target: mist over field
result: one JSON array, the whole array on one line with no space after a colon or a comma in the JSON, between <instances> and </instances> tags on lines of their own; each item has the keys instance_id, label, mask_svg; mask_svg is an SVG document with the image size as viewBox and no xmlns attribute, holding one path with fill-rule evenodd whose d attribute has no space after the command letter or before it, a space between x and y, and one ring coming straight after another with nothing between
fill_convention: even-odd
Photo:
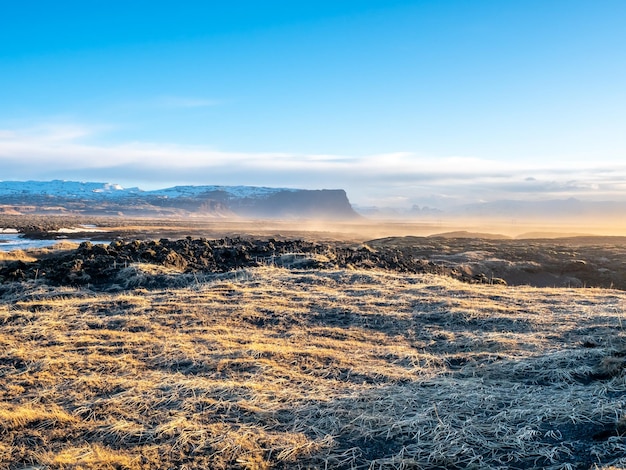
<instances>
[{"instance_id":1,"label":"mist over field","mask_svg":"<svg viewBox=\"0 0 626 470\"><path fill-rule=\"evenodd\" d=\"M32 244L0 251L0 468L102 469L207 468L229 469L354 468L535 468L626 469L626 318L626 236L601 236L600 230L619 232L620 226L567 218L511 221L504 217L441 217L434 220L371 219L353 210L345 192L267 188L186 186L148 195L98 183L49 182L73 191L50 191L47 183L14 184L0 215L1 237ZM248 218L235 211L264 210L265 218Z\"/></svg>"}]
</instances>

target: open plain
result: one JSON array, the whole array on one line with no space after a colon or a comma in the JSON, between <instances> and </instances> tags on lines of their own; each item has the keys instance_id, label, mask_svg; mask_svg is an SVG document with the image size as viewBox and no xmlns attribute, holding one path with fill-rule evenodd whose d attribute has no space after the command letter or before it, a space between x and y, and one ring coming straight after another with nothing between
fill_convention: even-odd
<instances>
[{"instance_id":1,"label":"open plain","mask_svg":"<svg viewBox=\"0 0 626 470\"><path fill-rule=\"evenodd\" d=\"M353 233L340 239L330 232L240 231L240 225L209 233L206 228L142 223L119 226L112 243L102 246L88 243L2 255L0 295L0 469L329 468L353 469L538 468L567 469L626 468L626 262L621 238L492 239L461 236L360 238ZM36 222L14 227L31 236L50 237L65 224Z\"/></svg>"}]
</instances>

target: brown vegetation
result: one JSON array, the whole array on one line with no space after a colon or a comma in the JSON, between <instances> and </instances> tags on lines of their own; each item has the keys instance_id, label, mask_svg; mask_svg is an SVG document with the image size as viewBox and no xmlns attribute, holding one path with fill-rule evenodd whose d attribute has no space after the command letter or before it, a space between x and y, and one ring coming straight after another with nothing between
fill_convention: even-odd
<instances>
[{"instance_id":1,"label":"brown vegetation","mask_svg":"<svg viewBox=\"0 0 626 470\"><path fill-rule=\"evenodd\" d=\"M469 285L446 277L358 269L322 270L258 267L218 274L196 272L184 273L162 266L134 264L124 268L126 292L95 293L84 287L51 287L38 280L6 285L0 306L0 468L119 469L178 468L375 468L588 468L626 465L626 444L623 421L626 393L624 312L626 293L618 291ZM169 280L168 288L132 288L155 275Z\"/></svg>"}]
</instances>

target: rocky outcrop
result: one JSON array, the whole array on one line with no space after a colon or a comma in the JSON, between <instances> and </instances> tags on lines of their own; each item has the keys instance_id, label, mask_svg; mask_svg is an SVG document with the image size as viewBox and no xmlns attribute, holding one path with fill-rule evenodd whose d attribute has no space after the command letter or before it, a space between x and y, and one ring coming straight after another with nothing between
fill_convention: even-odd
<instances>
[{"instance_id":1,"label":"rocky outcrop","mask_svg":"<svg viewBox=\"0 0 626 470\"><path fill-rule=\"evenodd\" d=\"M230 238L212 239L187 237L178 240L160 239L125 241L119 240L105 246L85 242L72 251L53 252L34 262L8 261L0 264L0 287L17 281L38 279L54 285L88 285L100 289L116 288L125 269L134 269L139 265L150 270L194 275L198 273L224 273L257 266L272 265L293 269L379 269L409 273L428 273L448 276L471 284L526 285L541 287L599 287L626 290L626 238L578 238L554 240L496 240L456 238L393 237L369 241L365 244L351 245L341 242L316 242L288 239L266 239ZM166 287L172 278L158 280L148 275L141 285Z\"/></svg>"},{"instance_id":2,"label":"rocky outcrop","mask_svg":"<svg viewBox=\"0 0 626 470\"><path fill-rule=\"evenodd\" d=\"M226 272L248 267L271 265L312 269L357 268L376 268L404 272L441 274L461 278L461 274L458 270L430 262L424 259L417 259L408 251L389 249L375 251L366 246L350 247L325 243L316 243L300 240L250 240L238 238L213 240L190 237L178 240L133 241L129 242L116 241L108 245L96 245L89 242L82 243L77 249L55 254L35 262L12 261L0 266L0 283L37 279L55 285L85 285L105 289L115 285L122 269L138 263L143 263L172 268L180 272L191 273L195 272L216 273Z\"/></svg>"},{"instance_id":3,"label":"rocky outcrop","mask_svg":"<svg viewBox=\"0 0 626 470\"><path fill-rule=\"evenodd\" d=\"M299 190L297 191L282 191L272 194L265 198L243 199L231 202L231 208L238 214L249 217L306 218L339 219L350 219L358 216L353 209L344 190Z\"/></svg>"}]
</instances>

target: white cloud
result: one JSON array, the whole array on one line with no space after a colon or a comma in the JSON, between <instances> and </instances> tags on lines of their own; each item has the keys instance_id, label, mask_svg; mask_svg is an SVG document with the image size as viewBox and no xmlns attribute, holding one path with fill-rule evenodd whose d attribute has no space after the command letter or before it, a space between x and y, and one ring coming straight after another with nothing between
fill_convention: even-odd
<instances>
[{"instance_id":1,"label":"white cloud","mask_svg":"<svg viewBox=\"0 0 626 470\"><path fill-rule=\"evenodd\" d=\"M48 179L53 177L62 179L103 180L155 187L177 184L237 184L321 188L345 188L353 202L364 204L405 199L407 205L435 200L461 203L508 198L547 198L576 196L599 199L624 199L626 195L626 164L594 162L579 162L566 165L558 162L526 163L522 161L491 160L459 156L435 157L406 152L399 152L361 156L324 154L248 153L219 151L208 147L134 142L106 145L90 143L89 138L96 135L100 128L70 124L53 123L35 126L28 129L0 129L0 179Z\"/></svg>"}]
</instances>

